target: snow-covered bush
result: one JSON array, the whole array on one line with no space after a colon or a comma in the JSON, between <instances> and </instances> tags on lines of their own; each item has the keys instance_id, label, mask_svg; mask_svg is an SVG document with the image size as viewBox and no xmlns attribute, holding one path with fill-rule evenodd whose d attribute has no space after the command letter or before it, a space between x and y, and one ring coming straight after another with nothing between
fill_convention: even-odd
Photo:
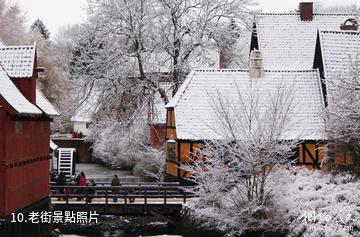
<instances>
[{"instance_id":1,"label":"snow-covered bush","mask_svg":"<svg viewBox=\"0 0 360 237\"><path fill-rule=\"evenodd\" d=\"M160 149L157 149L149 147L144 147L144 150L140 151L139 150L138 156L140 161L136 164L132 172L136 175L148 177L155 180L159 182L163 181L165 173L165 162L166 164L165 150L164 148Z\"/></svg>"},{"instance_id":2,"label":"snow-covered bush","mask_svg":"<svg viewBox=\"0 0 360 237\"><path fill-rule=\"evenodd\" d=\"M283 219L283 224L286 225L289 231L289 236L318 237L332 237L339 236L343 237L360 236L360 181L353 176L347 173L340 173L336 175L328 174L324 174L320 171L310 171L298 168L293 170L279 170L272 181L273 190L273 208L276 215L276 219Z\"/></svg>"},{"instance_id":3,"label":"snow-covered bush","mask_svg":"<svg viewBox=\"0 0 360 237\"><path fill-rule=\"evenodd\" d=\"M100 159L105 163L115 167L132 167L142 158L138 153L145 150L144 145L148 143L148 136L147 131L149 130L146 123L143 119L139 119L130 124L107 118L109 119L104 119L94 124L90 127L91 133L87 139L92 143L93 153L94 157Z\"/></svg>"},{"instance_id":4,"label":"snow-covered bush","mask_svg":"<svg viewBox=\"0 0 360 237\"><path fill-rule=\"evenodd\" d=\"M270 201L267 206L247 205L240 208L231 202L231 192L224 192L220 194L222 207L205 205L201 198L192 200L187 206L186 211L192 220L196 221L204 227L220 230L229 236L239 236L245 233L256 233L260 234L271 233L275 236L328 237L351 237L360 236L360 191L360 181L353 176L347 173L341 173L336 175L328 174L324 174L319 171L311 171L301 168L296 168L286 169L280 168L274 174L268 185L272 189Z\"/></svg>"}]
</instances>

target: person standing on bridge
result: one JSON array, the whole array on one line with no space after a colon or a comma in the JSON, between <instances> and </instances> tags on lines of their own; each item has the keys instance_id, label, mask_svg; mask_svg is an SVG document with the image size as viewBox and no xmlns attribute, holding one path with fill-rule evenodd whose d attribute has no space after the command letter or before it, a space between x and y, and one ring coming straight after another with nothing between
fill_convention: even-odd
<instances>
[{"instance_id":1,"label":"person standing on bridge","mask_svg":"<svg viewBox=\"0 0 360 237\"><path fill-rule=\"evenodd\" d=\"M117 175L115 174L112 179L111 186L120 186L120 182ZM114 196L113 197L113 202L117 202L117 198L118 199L116 195L119 193L119 189L118 187L116 188L112 188L112 192Z\"/></svg>"},{"instance_id":2,"label":"person standing on bridge","mask_svg":"<svg viewBox=\"0 0 360 237\"><path fill-rule=\"evenodd\" d=\"M86 179L86 177L83 171L82 170L80 174L77 178L77 182L78 186L81 186L78 190L77 194L84 194L85 192L85 188L87 184ZM80 196L79 198L78 196L78 200L81 200Z\"/></svg>"},{"instance_id":3,"label":"person standing on bridge","mask_svg":"<svg viewBox=\"0 0 360 237\"><path fill-rule=\"evenodd\" d=\"M66 178L64 173L62 172L60 172L57 178L56 183L57 186L65 186L66 184ZM62 187L63 188L58 188L58 194L62 194L61 195L65 194L64 192L64 188ZM58 200L62 199L60 198L62 197L58 197ZM65 200L65 197L62 198Z\"/></svg>"},{"instance_id":4,"label":"person standing on bridge","mask_svg":"<svg viewBox=\"0 0 360 237\"><path fill-rule=\"evenodd\" d=\"M93 198L94 197L90 195L95 195L95 188L93 188L97 185L96 184L94 179L90 179L90 180L87 186L88 186L87 190L87 194L91 196L90 197L88 196L87 198L87 202L91 203L91 202Z\"/></svg>"}]
</instances>

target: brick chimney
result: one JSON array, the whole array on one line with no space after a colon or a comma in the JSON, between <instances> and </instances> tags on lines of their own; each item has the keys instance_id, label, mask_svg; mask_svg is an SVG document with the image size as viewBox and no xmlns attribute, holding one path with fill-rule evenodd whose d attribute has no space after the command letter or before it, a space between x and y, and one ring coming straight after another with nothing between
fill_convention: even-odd
<instances>
[{"instance_id":1,"label":"brick chimney","mask_svg":"<svg viewBox=\"0 0 360 237\"><path fill-rule=\"evenodd\" d=\"M299 7L299 9L301 21L312 21L313 19L313 2L300 2Z\"/></svg>"},{"instance_id":2,"label":"brick chimney","mask_svg":"<svg viewBox=\"0 0 360 237\"><path fill-rule=\"evenodd\" d=\"M353 18L348 18L350 19L347 19L344 23L340 25L340 29L342 30L357 31L359 27L357 20Z\"/></svg>"},{"instance_id":3,"label":"brick chimney","mask_svg":"<svg viewBox=\"0 0 360 237\"><path fill-rule=\"evenodd\" d=\"M225 56L223 50L220 51L219 60L219 69L225 69Z\"/></svg>"}]
</instances>

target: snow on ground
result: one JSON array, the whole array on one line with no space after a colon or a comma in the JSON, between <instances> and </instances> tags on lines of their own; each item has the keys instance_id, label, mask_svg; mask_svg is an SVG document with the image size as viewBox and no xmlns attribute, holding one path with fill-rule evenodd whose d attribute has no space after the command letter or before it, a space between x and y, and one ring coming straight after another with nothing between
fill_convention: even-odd
<instances>
[{"instance_id":1,"label":"snow on ground","mask_svg":"<svg viewBox=\"0 0 360 237\"><path fill-rule=\"evenodd\" d=\"M273 203L275 210L286 222L290 231L294 236L313 237L319 237L324 236L328 237L335 236L343 237L352 236L360 236L360 181L355 179L352 175L346 173L337 175L325 174L319 171L311 171L299 169L293 170L282 170L277 172L272 180L273 189Z\"/></svg>"},{"instance_id":2,"label":"snow on ground","mask_svg":"<svg viewBox=\"0 0 360 237\"><path fill-rule=\"evenodd\" d=\"M196 223L198 220L205 227L213 228L214 227L222 231L228 232L230 236L236 236L247 231L253 231L261 233L264 231L272 231L272 233L285 234L290 237L360 237L360 180L356 178L348 173L343 173L335 175L331 174L325 174L320 171L310 171L299 167L288 170L282 169L277 171L273 175L268 184L267 191L271 191L271 197L267 207L258 207L253 205L238 207L231 207L222 202L220 210L213 206L206 205L199 199L194 199L186 205ZM221 200L225 200L228 198L224 195ZM232 229L230 234L228 229Z\"/></svg>"}]
</instances>

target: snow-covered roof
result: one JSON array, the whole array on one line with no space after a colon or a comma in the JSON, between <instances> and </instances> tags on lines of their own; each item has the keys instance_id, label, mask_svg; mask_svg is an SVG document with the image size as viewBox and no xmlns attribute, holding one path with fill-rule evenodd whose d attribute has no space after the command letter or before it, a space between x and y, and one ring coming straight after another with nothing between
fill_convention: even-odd
<instances>
[{"instance_id":1,"label":"snow-covered roof","mask_svg":"<svg viewBox=\"0 0 360 237\"><path fill-rule=\"evenodd\" d=\"M160 93L158 92L155 93L155 94L153 110L153 115L151 123L154 124L165 124L166 122L166 110L164 101L161 97ZM169 82L161 82L160 85L161 88L164 89L168 99L170 100L172 97L172 84Z\"/></svg>"},{"instance_id":2,"label":"snow-covered roof","mask_svg":"<svg viewBox=\"0 0 360 237\"><path fill-rule=\"evenodd\" d=\"M35 56L35 45L29 46L0 46L0 63L10 78L28 78L32 77L33 73L34 62Z\"/></svg>"},{"instance_id":3,"label":"snow-covered roof","mask_svg":"<svg viewBox=\"0 0 360 237\"><path fill-rule=\"evenodd\" d=\"M353 15L349 14L313 14L313 21L301 21L299 13L280 14L270 13L258 13L255 18L257 37L258 37L259 49L262 53L263 58L264 68L268 70L301 70L305 69L308 70L312 69L316 42L317 33L318 29L325 29L336 30L340 29L340 25L345 22L348 18L357 18Z\"/></svg>"},{"instance_id":4,"label":"snow-covered roof","mask_svg":"<svg viewBox=\"0 0 360 237\"><path fill-rule=\"evenodd\" d=\"M356 61L360 60L360 33L352 31L320 31L319 33L322 59L323 63L324 70L324 74L327 86L328 96L331 96L333 90L337 88L334 86L338 80L345 78L350 78L352 73L353 68L351 67L355 66Z\"/></svg>"},{"instance_id":5,"label":"snow-covered roof","mask_svg":"<svg viewBox=\"0 0 360 237\"><path fill-rule=\"evenodd\" d=\"M283 83L286 86L291 86L295 108L289 122L294 125L286 132L285 132L281 139L320 140L326 139L325 126L324 121L320 115L324 108L324 104L319 75L318 70L298 71L264 71L264 78L256 79L251 79L247 70L228 70L220 69L218 70L196 70L190 73L172 100L167 104L166 108L174 108L175 113L176 129L177 139L192 140L206 140L221 139L224 137L217 132L224 130L216 115L214 108L214 95L219 95L219 93L234 104L239 104L239 93L244 96L250 91L249 88L255 86L259 89L261 109L267 108L270 102L269 97L278 91L278 86ZM243 134L239 131L238 137L241 138Z\"/></svg>"},{"instance_id":6,"label":"snow-covered roof","mask_svg":"<svg viewBox=\"0 0 360 237\"><path fill-rule=\"evenodd\" d=\"M59 147L53 142L54 141L50 139L50 147L53 151L57 149Z\"/></svg>"},{"instance_id":7,"label":"snow-covered roof","mask_svg":"<svg viewBox=\"0 0 360 237\"><path fill-rule=\"evenodd\" d=\"M2 47L6 46L6 45L0 38L0 47Z\"/></svg>"},{"instance_id":8,"label":"snow-covered roof","mask_svg":"<svg viewBox=\"0 0 360 237\"><path fill-rule=\"evenodd\" d=\"M5 71L0 67L0 94L7 102L10 105L21 115L28 114L34 114L39 115L43 113L36 107L36 106L29 102L17 88L11 80Z\"/></svg>"},{"instance_id":9,"label":"snow-covered roof","mask_svg":"<svg viewBox=\"0 0 360 237\"><path fill-rule=\"evenodd\" d=\"M40 90L36 89L36 105L45 113L50 116L59 116L60 114L56 109L46 98L41 92Z\"/></svg>"},{"instance_id":10,"label":"snow-covered roof","mask_svg":"<svg viewBox=\"0 0 360 237\"><path fill-rule=\"evenodd\" d=\"M320 43L322 52L324 68L325 78L332 78L338 76L340 72L345 72L349 71L352 62L360 53L360 32L340 31L319 31Z\"/></svg>"}]
</instances>

